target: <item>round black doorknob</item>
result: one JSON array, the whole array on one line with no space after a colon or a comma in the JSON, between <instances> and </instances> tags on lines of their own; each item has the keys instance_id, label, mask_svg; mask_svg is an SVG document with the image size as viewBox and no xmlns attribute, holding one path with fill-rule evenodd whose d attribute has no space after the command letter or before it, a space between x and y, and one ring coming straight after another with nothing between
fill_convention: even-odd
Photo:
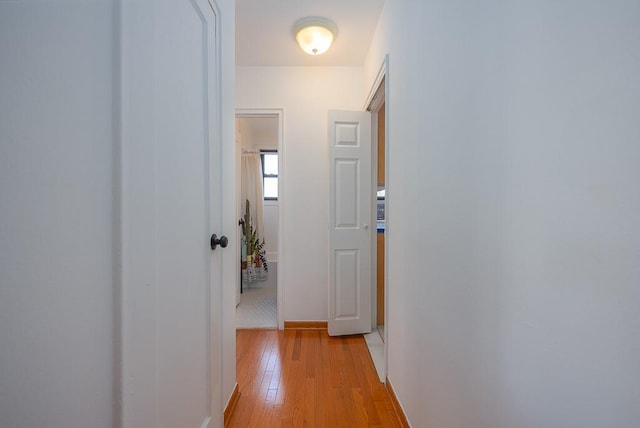
<instances>
[{"instance_id":1,"label":"round black doorknob","mask_svg":"<svg viewBox=\"0 0 640 428\"><path fill-rule=\"evenodd\" d=\"M219 238L218 238L216 234L213 234L210 241L211 249L214 250L216 249L218 245L223 248L227 247L228 243L228 239L227 237L223 235Z\"/></svg>"}]
</instances>

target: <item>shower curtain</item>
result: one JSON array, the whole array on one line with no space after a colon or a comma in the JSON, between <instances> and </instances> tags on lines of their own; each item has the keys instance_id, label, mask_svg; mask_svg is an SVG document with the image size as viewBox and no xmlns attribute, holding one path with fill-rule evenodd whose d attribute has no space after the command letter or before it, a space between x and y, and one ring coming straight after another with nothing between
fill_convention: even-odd
<instances>
[{"instance_id":1,"label":"shower curtain","mask_svg":"<svg viewBox=\"0 0 640 428\"><path fill-rule=\"evenodd\" d=\"M249 201L249 220L245 219L245 228L251 227L255 233L255 242L259 243L264 241L263 204L263 179L261 158L259 152L246 152L242 154L241 173L241 187L242 215L245 216L246 201ZM243 264L243 282L250 282L254 280L263 280L267 278L267 272L266 261L262 260L265 264L255 262L254 258L255 254L248 254L247 247L249 244L248 237L243 237L242 250L243 262L248 262Z\"/></svg>"}]
</instances>

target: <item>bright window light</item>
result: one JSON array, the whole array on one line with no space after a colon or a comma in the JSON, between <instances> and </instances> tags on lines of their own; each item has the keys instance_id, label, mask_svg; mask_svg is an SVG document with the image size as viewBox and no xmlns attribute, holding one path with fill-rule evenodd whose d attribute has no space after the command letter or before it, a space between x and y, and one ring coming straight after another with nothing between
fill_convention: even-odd
<instances>
[{"instance_id":1,"label":"bright window light","mask_svg":"<svg viewBox=\"0 0 640 428\"><path fill-rule=\"evenodd\" d=\"M263 196L265 200L277 200L278 196L278 155L276 151L263 151L261 154L263 169Z\"/></svg>"}]
</instances>

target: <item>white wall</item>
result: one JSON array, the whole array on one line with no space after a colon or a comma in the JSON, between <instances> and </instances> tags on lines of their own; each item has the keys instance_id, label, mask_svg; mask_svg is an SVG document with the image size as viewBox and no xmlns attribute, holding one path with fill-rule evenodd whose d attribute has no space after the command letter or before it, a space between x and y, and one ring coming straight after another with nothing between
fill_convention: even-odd
<instances>
[{"instance_id":1,"label":"white wall","mask_svg":"<svg viewBox=\"0 0 640 428\"><path fill-rule=\"evenodd\" d=\"M249 109L264 108L284 108L284 149L281 153L284 165L281 175L284 181L284 190L279 202L279 215L283 216L284 229L279 238L283 240L283 254L278 255L282 276L278 278L284 294L284 320L326 320L328 307L327 298L328 239L328 165L326 136L327 132L327 110L332 109L360 110L364 99L361 67L238 67L236 71L236 107Z\"/></svg>"},{"instance_id":2,"label":"white wall","mask_svg":"<svg viewBox=\"0 0 640 428\"><path fill-rule=\"evenodd\" d=\"M265 250L268 262L278 262L278 256L278 200L264 200L263 212L265 232Z\"/></svg>"},{"instance_id":3,"label":"white wall","mask_svg":"<svg viewBox=\"0 0 640 428\"><path fill-rule=\"evenodd\" d=\"M113 245L113 194L114 122L113 118L114 40L113 6L110 1L79 2L5 2L0 2L0 173L0 427L111 427L115 425L114 410Z\"/></svg>"},{"instance_id":4,"label":"white wall","mask_svg":"<svg viewBox=\"0 0 640 428\"><path fill-rule=\"evenodd\" d=\"M414 427L635 427L640 419L640 224L640 120L640 51L640 10L635 2L621 1L454 2L448 1L417 2L400 0L386 3L366 66L367 82L371 81L388 51L390 66L387 104L389 136L388 283L389 288L388 375Z\"/></svg>"}]
</instances>

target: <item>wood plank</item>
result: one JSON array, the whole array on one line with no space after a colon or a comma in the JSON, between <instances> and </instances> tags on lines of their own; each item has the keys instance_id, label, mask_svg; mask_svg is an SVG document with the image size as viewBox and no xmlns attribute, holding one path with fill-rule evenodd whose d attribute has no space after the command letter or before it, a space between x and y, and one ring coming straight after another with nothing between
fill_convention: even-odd
<instances>
[{"instance_id":1,"label":"wood plank","mask_svg":"<svg viewBox=\"0 0 640 428\"><path fill-rule=\"evenodd\" d=\"M325 330L237 330L237 376L240 394L234 412L224 425L229 427L404 427L396 413L390 395L379 381L362 336L330 337Z\"/></svg>"}]
</instances>

